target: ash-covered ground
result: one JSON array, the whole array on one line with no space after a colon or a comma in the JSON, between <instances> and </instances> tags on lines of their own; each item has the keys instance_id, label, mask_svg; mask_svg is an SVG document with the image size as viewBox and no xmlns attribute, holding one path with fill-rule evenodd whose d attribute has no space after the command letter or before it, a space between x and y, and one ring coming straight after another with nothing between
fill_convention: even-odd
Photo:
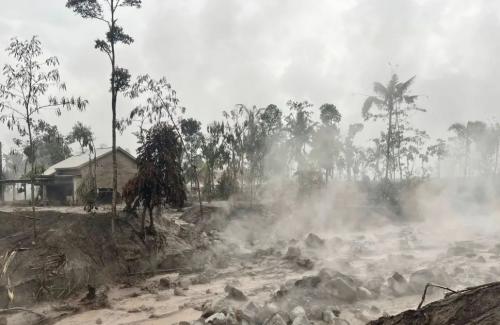
<instances>
[{"instance_id":1,"label":"ash-covered ground","mask_svg":"<svg viewBox=\"0 0 500 325\"><path fill-rule=\"evenodd\" d=\"M116 273L114 278L104 277L107 281L96 283L96 295L89 300L85 290L69 295L63 299L50 298L36 303L29 308L38 313L17 312L4 317L8 324L33 324L42 320L47 323L62 325L77 324L204 324L230 324L303 325L312 323L321 324L363 324L386 315L393 315L408 309L416 309L421 300L425 285L429 282L456 290L496 281L500 278L500 242L498 238L498 223L494 214L457 215L453 218L434 216L417 221L390 222L373 214L368 222L355 221L347 222L333 218L328 219L328 211L317 212L314 207L287 210L274 205L242 206L233 203L219 202L206 207L201 217L197 208L189 208L183 213L164 213L159 217L169 228L168 235L177 240L167 240L163 250L168 250L170 243L175 242L175 249L179 250L181 238L188 246L195 237L196 245L186 249L182 254L162 255L162 259L149 258L150 267L137 268L136 272ZM425 304L444 297L447 290L432 288L426 297ZM307 211L322 218L307 218L303 211ZM344 214L345 219L352 214Z\"/></svg>"}]
</instances>

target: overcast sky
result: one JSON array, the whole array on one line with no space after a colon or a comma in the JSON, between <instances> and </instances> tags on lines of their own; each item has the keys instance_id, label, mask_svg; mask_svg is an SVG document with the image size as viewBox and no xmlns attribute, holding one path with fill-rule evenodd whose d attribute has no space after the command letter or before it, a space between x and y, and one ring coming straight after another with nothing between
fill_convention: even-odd
<instances>
[{"instance_id":1,"label":"overcast sky","mask_svg":"<svg viewBox=\"0 0 500 325\"><path fill-rule=\"evenodd\" d=\"M166 76L177 91L182 104L187 107L187 114L205 122L222 118L221 112L239 104L263 106L272 103L284 108L287 99L308 100L318 106L326 102L334 103L343 115L345 124L361 121L360 110L366 94L371 94L373 81L386 82L394 70L403 79L418 76L412 92L423 95L419 104L429 111L414 118L418 126L427 130L432 137L446 136L446 129L453 122L479 119L490 121L499 116L500 72L500 1L490 0L260 0L145 0L141 10L127 9L118 21L135 39L135 44L118 49L118 64L127 67L133 75L149 73L155 77ZM46 117L66 134L77 120L91 126L97 136L97 144L110 144L110 95L107 91L109 71L107 59L93 48L94 39L102 37L104 26L99 22L84 20L65 7L65 0L4 0L0 14L0 46L5 49L11 37L27 38L38 34L47 54L59 56L62 76L68 86L68 93L83 96L91 102L85 113L66 113L60 118ZM118 145L134 150L136 140L128 132L118 139ZM1 125L0 140L10 145L14 134ZM125 99L119 99L119 114L125 116L132 107ZM0 65L8 62L4 52L0 52Z\"/></svg>"}]
</instances>

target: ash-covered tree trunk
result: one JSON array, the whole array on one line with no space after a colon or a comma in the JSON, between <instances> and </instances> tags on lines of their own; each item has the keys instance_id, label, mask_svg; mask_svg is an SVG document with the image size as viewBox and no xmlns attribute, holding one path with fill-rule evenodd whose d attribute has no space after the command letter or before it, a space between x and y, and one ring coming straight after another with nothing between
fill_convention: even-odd
<instances>
[{"instance_id":1,"label":"ash-covered tree trunk","mask_svg":"<svg viewBox=\"0 0 500 325\"><path fill-rule=\"evenodd\" d=\"M125 91L129 85L130 75L127 69L121 68L117 66L115 46L120 43L129 45L133 42L133 38L124 32L122 27L118 25L116 16L119 8L130 7L140 8L143 0L67 0L66 6L82 17L97 20L105 23L107 28L106 37L104 40L95 40L95 48L106 54L110 61L111 67L111 76L110 81L112 120L112 153L113 181L112 212L111 231L114 233L116 215L117 193L117 178L116 143L116 129L118 125L116 114L117 99L118 93Z\"/></svg>"}]
</instances>

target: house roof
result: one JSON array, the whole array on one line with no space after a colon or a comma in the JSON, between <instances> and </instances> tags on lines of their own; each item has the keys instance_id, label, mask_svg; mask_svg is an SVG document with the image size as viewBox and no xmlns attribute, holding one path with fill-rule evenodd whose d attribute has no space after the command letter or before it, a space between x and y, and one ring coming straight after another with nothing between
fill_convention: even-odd
<instances>
[{"instance_id":1,"label":"house roof","mask_svg":"<svg viewBox=\"0 0 500 325\"><path fill-rule=\"evenodd\" d=\"M83 167L88 164L89 160L88 152L83 152L83 153L71 157L57 163L49 167L43 174L45 176L50 176L56 173L57 170L72 169L77 169ZM99 159L109 154L112 152L112 148L100 148L96 150L96 159ZM117 147L117 152L120 151L131 159L135 161L135 157L120 147Z\"/></svg>"}]
</instances>

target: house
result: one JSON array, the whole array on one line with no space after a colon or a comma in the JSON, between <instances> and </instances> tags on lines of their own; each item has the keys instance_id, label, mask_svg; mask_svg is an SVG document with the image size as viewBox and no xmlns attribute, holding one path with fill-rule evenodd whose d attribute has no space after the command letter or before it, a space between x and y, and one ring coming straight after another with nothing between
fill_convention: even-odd
<instances>
[{"instance_id":1,"label":"house","mask_svg":"<svg viewBox=\"0 0 500 325\"><path fill-rule=\"evenodd\" d=\"M50 202L75 202L77 198L77 190L83 179L89 175L89 156L87 152L82 154L73 156L49 167L42 175L42 200ZM113 186L112 152L111 148L96 149L96 176L97 186L99 193L108 193L108 199L111 195ZM120 147L117 147L117 151L118 191L120 193L123 187L130 179L134 177L137 171L137 167L135 157ZM92 153L92 169L94 156Z\"/></svg>"}]
</instances>

